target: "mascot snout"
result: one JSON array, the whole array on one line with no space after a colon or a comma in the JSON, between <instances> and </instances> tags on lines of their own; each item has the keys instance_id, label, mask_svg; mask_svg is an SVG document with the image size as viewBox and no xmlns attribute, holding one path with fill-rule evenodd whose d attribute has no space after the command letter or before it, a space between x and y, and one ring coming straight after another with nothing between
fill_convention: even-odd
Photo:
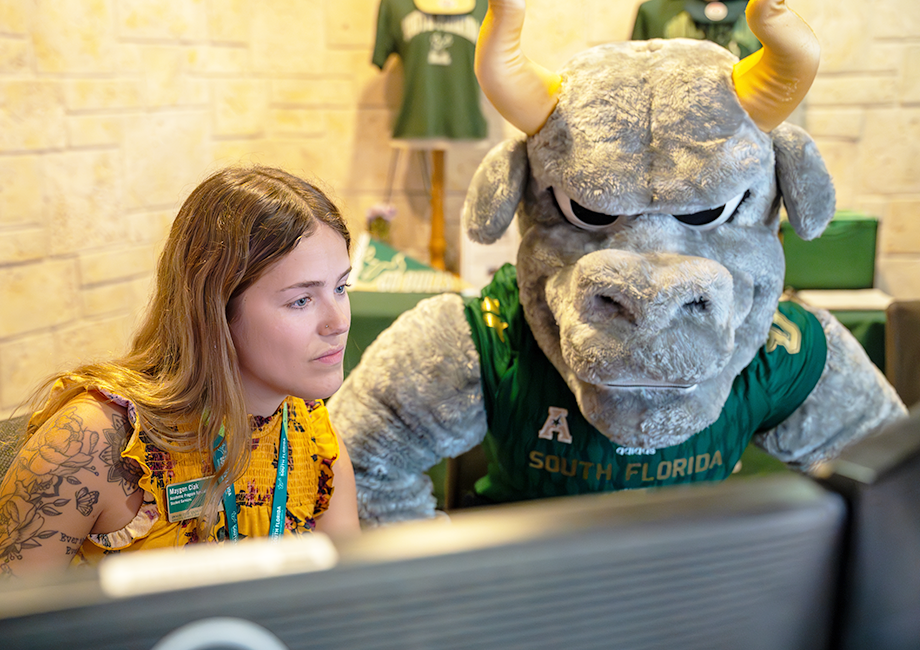
<instances>
[{"instance_id":1,"label":"mascot snout","mask_svg":"<svg viewBox=\"0 0 920 650\"><path fill-rule=\"evenodd\" d=\"M731 357L734 340L734 311L733 278L726 268L713 260L672 254L641 254L618 250L603 250L584 256L567 272L560 273L548 283L547 298L560 330L563 357L581 381L618 388L690 388L718 374Z\"/></svg>"}]
</instances>

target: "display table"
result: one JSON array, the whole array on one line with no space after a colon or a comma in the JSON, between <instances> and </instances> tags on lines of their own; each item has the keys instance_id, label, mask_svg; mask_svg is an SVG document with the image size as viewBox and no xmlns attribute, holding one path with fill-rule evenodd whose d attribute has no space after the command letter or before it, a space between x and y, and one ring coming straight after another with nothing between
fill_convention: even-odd
<instances>
[{"instance_id":1,"label":"display table","mask_svg":"<svg viewBox=\"0 0 920 650\"><path fill-rule=\"evenodd\" d=\"M439 294L423 293L392 293L357 291L351 291L349 295L351 307L351 324L343 363L346 376L358 363L363 353L382 331L391 325L400 314L411 309L422 300Z\"/></svg>"}]
</instances>

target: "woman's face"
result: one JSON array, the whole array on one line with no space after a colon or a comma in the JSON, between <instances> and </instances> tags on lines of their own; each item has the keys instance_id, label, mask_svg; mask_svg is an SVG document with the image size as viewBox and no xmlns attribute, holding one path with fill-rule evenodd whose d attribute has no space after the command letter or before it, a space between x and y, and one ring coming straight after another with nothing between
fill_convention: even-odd
<instances>
[{"instance_id":1,"label":"woman's face","mask_svg":"<svg viewBox=\"0 0 920 650\"><path fill-rule=\"evenodd\" d=\"M293 251L270 268L238 297L230 330L238 357L247 409L251 415L270 416L288 394L308 400L329 397L343 382L343 356L350 320L349 298L345 290L351 268L344 238L324 224L320 224L312 235L302 238Z\"/></svg>"}]
</instances>

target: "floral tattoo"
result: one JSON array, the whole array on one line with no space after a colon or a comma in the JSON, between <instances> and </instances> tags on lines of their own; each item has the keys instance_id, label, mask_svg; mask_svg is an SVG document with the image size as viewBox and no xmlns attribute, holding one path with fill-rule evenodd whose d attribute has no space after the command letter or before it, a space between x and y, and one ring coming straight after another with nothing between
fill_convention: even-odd
<instances>
[{"instance_id":1,"label":"floral tattoo","mask_svg":"<svg viewBox=\"0 0 920 650\"><path fill-rule=\"evenodd\" d=\"M100 445L100 433L87 428L73 405L60 412L43 435L44 442L40 445L27 443L8 470L0 491L0 576L13 575L8 562L21 559L23 551L41 546L43 541L54 538L79 542L55 528L53 518L63 513L65 508L75 508L84 518L92 516L100 494L82 484L80 472L101 476L94 463L101 461L109 482L118 483L127 496L135 491L140 474L138 466L122 458L120 453L127 439L128 423L122 415L112 416L112 427L103 430L104 442ZM79 486L72 498L60 494L65 482L69 486ZM68 554L77 549L67 547Z\"/></svg>"},{"instance_id":2,"label":"floral tattoo","mask_svg":"<svg viewBox=\"0 0 920 650\"><path fill-rule=\"evenodd\" d=\"M120 485L126 496L137 490L139 480L142 474L140 468L135 461L123 458L121 454L127 441L127 433L130 425L125 417L115 414L112 419L113 426L102 431L108 445L101 451L100 458L104 464L108 466L107 480Z\"/></svg>"}]
</instances>

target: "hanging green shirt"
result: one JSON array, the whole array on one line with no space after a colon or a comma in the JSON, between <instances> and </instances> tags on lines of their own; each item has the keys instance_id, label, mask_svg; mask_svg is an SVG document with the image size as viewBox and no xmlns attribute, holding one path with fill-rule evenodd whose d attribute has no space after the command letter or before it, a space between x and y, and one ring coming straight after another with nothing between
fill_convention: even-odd
<instances>
[{"instance_id":1,"label":"hanging green shirt","mask_svg":"<svg viewBox=\"0 0 920 650\"><path fill-rule=\"evenodd\" d=\"M527 324L520 306L515 267L505 264L477 299L467 300L465 312L480 359L484 397L489 429L483 445L489 461L487 474L475 483L475 493L493 501L510 501L725 479L731 472L754 434L777 426L797 409L816 385L825 367L828 346L819 320L796 303L780 303L768 341L735 380L719 419L678 446L649 450L626 448L614 443L586 421L566 383L540 349Z\"/></svg>"},{"instance_id":2,"label":"hanging green shirt","mask_svg":"<svg viewBox=\"0 0 920 650\"><path fill-rule=\"evenodd\" d=\"M741 59L760 49L761 44L749 29L744 13L748 0L723 0L722 4L726 7L726 14L720 21L707 18L705 14L706 0L647 0L638 7L631 40L645 40L653 38L688 38L711 41L724 47Z\"/></svg>"},{"instance_id":3,"label":"hanging green shirt","mask_svg":"<svg viewBox=\"0 0 920 650\"><path fill-rule=\"evenodd\" d=\"M456 15L432 15L419 11L412 0L382 0L379 9L376 39L372 62L382 69L390 54L395 53L402 59L405 75L405 85L402 105L393 128L393 137L403 139L445 138L450 139L481 139L487 137L487 125L480 106L480 89L474 73L474 53L480 27L487 9L487 0L477 0L472 13Z\"/></svg>"}]
</instances>

